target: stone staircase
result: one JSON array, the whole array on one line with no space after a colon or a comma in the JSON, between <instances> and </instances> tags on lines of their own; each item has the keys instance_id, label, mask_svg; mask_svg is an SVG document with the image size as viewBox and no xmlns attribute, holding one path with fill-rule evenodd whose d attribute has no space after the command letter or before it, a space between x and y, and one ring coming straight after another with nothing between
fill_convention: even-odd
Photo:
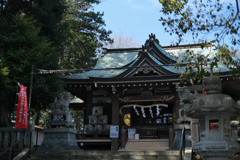
<instances>
[{"instance_id":1,"label":"stone staircase","mask_svg":"<svg viewBox=\"0 0 240 160\"><path fill-rule=\"evenodd\" d=\"M129 139L126 144L125 149L127 151L165 151L165 149L169 149L169 140L167 139L137 139L139 140L132 139L134 140Z\"/></svg>"},{"instance_id":2,"label":"stone staircase","mask_svg":"<svg viewBox=\"0 0 240 160\"><path fill-rule=\"evenodd\" d=\"M82 151L36 151L32 154L31 154L29 158L25 159L26 160L80 160L78 159L85 160L131 160L139 159L144 160L177 160L178 158L178 151L86 151L80 150Z\"/></svg>"}]
</instances>

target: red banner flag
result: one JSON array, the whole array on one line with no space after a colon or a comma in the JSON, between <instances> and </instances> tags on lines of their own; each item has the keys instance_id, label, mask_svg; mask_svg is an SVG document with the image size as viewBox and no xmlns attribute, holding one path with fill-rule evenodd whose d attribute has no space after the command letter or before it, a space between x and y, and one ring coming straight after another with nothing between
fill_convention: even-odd
<instances>
[{"instance_id":1,"label":"red banner flag","mask_svg":"<svg viewBox=\"0 0 240 160\"><path fill-rule=\"evenodd\" d=\"M18 100L16 114L16 119L15 128L28 128L28 107L27 98L26 87L23 86L19 84L20 90L18 94Z\"/></svg>"}]
</instances>

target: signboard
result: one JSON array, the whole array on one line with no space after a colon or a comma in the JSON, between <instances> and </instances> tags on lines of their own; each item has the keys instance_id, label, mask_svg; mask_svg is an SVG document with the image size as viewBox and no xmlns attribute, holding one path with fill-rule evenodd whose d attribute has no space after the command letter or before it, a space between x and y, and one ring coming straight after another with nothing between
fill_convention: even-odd
<instances>
[{"instance_id":1,"label":"signboard","mask_svg":"<svg viewBox=\"0 0 240 160\"><path fill-rule=\"evenodd\" d=\"M199 128L198 119L192 119L191 122L192 120L191 127L191 136L194 142L194 143L199 142Z\"/></svg>"},{"instance_id":2,"label":"signboard","mask_svg":"<svg viewBox=\"0 0 240 160\"><path fill-rule=\"evenodd\" d=\"M128 139L135 139L135 137L136 129L128 129Z\"/></svg>"},{"instance_id":3,"label":"signboard","mask_svg":"<svg viewBox=\"0 0 240 160\"><path fill-rule=\"evenodd\" d=\"M110 126L110 138L119 138L119 126Z\"/></svg>"}]
</instances>

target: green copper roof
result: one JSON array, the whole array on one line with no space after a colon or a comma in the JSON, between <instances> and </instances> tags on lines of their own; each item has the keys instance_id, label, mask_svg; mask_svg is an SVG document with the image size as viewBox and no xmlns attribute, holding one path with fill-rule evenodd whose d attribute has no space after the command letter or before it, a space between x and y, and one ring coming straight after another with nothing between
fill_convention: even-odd
<instances>
[{"instance_id":1,"label":"green copper roof","mask_svg":"<svg viewBox=\"0 0 240 160\"><path fill-rule=\"evenodd\" d=\"M164 52L166 52L166 51L172 55L179 57L184 57L189 55L186 55L190 53L187 53L187 50L191 51L195 54L198 55L202 55L207 56L209 54L208 58L212 58L217 52L216 48L214 47L216 46L210 46L212 47L204 48L202 49L198 47L199 48L194 48L188 47L190 48L185 48L179 49L181 48L173 49L175 48L169 49L168 49Z\"/></svg>"},{"instance_id":2,"label":"green copper roof","mask_svg":"<svg viewBox=\"0 0 240 160\"><path fill-rule=\"evenodd\" d=\"M160 46L158 45L160 44L158 44L154 41L155 46L164 54L171 59L177 61L177 59L173 56L171 55L167 52Z\"/></svg>"},{"instance_id":3,"label":"green copper roof","mask_svg":"<svg viewBox=\"0 0 240 160\"><path fill-rule=\"evenodd\" d=\"M84 101L79 98L75 96L70 102L71 103L84 103L82 102Z\"/></svg>"},{"instance_id":4,"label":"green copper roof","mask_svg":"<svg viewBox=\"0 0 240 160\"><path fill-rule=\"evenodd\" d=\"M132 66L134 66L141 56L138 56L139 52L140 51L125 49L109 49L107 53L102 53L99 57L96 65L93 69L103 69L103 70L93 70L83 73L79 74L75 74L63 77L61 78L68 79L89 79L89 77L102 78L111 78L119 75L126 71L127 69L104 70L104 67L105 68L119 68L127 65ZM207 48L202 49L198 46L199 47L188 45L190 46L171 47L164 49L158 44L154 41L154 43L158 50L159 50L165 55L171 59L177 61L176 56L181 57L185 57L189 56L185 54L187 50L192 50L195 54L208 55L210 52L213 56L217 51L215 47L216 46L212 46ZM161 66L165 69L173 73L175 73L179 74L185 71L187 67L183 67L179 69L175 68L175 66ZM213 69L213 72L217 73L218 72L226 72L230 70L224 65L219 64L219 67ZM162 63L153 56L151 54L147 53L151 59L160 65L164 65ZM209 65L204 67L206 70L210 70ZM207 57L211 59L211 56ZM126 76L130 74L129 72L128 74L124 76Z\"/></svg>"},{"instance_id":5,"label":"green copper roof","mask_svg":"<svg viewBox=\"0 0 240 160\"><path fill-rule=\"evenodd\" d=\"M121 53L113 53L101 54L98 59L96 66L95 65L94 69L109 68L117 68L122 67L128 64L137 58L138 52L123 52ZM127 69L119 69L117 70L93 70L83 73L66 76L63 78L70 79L88 79L89 77L108 78L116 76L120 74L126 70Z\"/></svg>"},{"instance_id":6,"label":"green copper roof","mask_svg":"<svg viewBox=\"0 0 240 160\"><path fill-rule=\"evenodd\" d=\"M164 64L162 63L155 58L150 54L148 52L149 57L151 57L157 64L162 65ZM175 72L175 71L171 69L167 66L162 66L163 68L169 71L174 72Z\"/></svg>"}]
</instances>

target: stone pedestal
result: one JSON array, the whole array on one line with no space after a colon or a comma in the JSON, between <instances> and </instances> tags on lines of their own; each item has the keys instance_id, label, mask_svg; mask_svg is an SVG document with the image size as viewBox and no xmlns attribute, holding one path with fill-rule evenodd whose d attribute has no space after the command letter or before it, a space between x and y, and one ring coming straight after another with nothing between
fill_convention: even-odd
<instances>
[{"instance_id":1,"label":"stone pedestal","mask_svg":"<svg viewBox=\"0 0 240 160\"><path fill-rule=\"evenodd\" d=\"M76 138L77 130L76 130L72 128L48 128L50 129L45 129L43 130L44 134L44 139L40 147L38 147L38 150L80 150L76 142Z\"/></svg>"},{"instance_id":2,"label":"stone pedestal","mask_svg":"<svg viewBox=\"0 0 240 160\"><path fill-rule=\"evenodd\" d=\"M206 157L203 159L208 160L229 160L229 157L233 157L239 150L239 145L236 143L230 140L215 140L211 141L205 141L199 142L195 144L194 143L193 151L198 153L201 157Z\"/></svg>"},{"instance_id":3,"label":"stone pedestal","mask_svg":"<svg viewBox=\"0 0 240 160\"><path fill-rule=\"evenodd\" d=\"M192 147L191 132L190 125L188 124L175 124L174 127L175 133L175 137L174 141L172 145L169 149L170 150L179 150L180 146L182 131L183 126L185 126L185 142L186 146L185 146L186 148L191 147Z\"/></svg>"},{"instance_id":4,"label":"stone pedestal","mask_svg":"<svg viewBox=\"0 0 240 160\"><path fill-rule=\"evenodd\" d=\"M71 127L73 128L74 126L71 121L72 121L72 114L71 116L68 112L64 111L55 111L49 115L49 121L47 125L48 128L50 128L58 126L69 128Z\"/></svg>"}]
</instances>

